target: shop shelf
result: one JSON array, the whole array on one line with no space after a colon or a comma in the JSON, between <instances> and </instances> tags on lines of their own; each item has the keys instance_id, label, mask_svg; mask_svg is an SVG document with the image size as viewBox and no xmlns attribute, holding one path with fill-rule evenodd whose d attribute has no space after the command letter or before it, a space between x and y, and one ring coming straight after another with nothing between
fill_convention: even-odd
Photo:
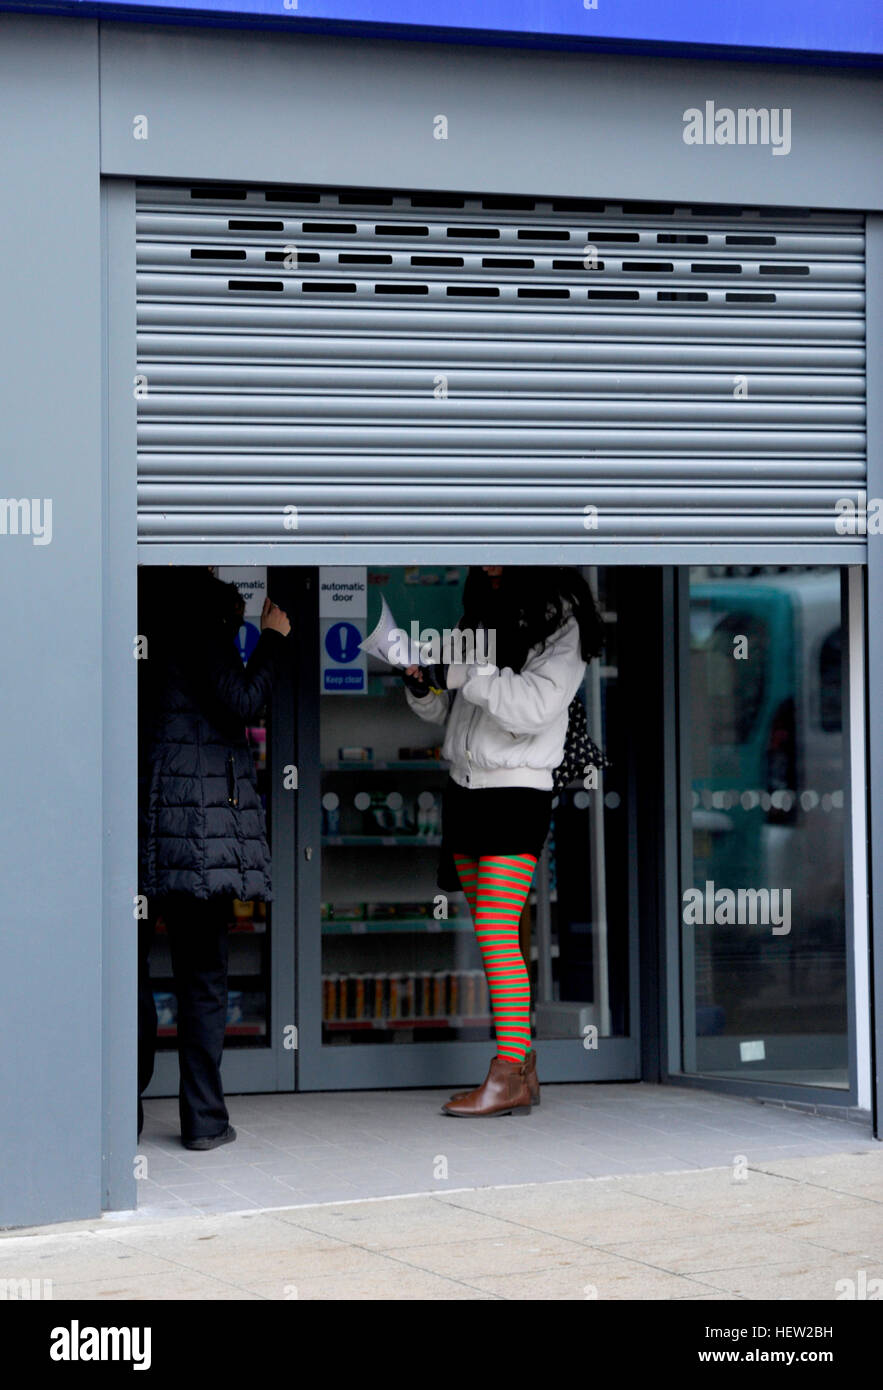
<instances>
[{"instance_id":1,"label":"shop shelf","mask_svg":"<svg viewBox=\"0 0 883 1390\"><path fill-rule=\"evenodd\" d=\"M445 772L448 766L437 759L409 760L374 760L370 761L356 760L336 760L322 763L322 770L328 772L429 771Z\"/></svg>"},{"instance_id":2,"label":"shop shelf","mask_svg":"<svg viewBox=\"0 0 883 1390\"><path fill-rule=\"evenodd\" d=\"M228 922L228 932L236 934L262 935L267 933L267 920L251 919L244 918L238 919L233 918ZM165 923L161 921L156 925L156 935L163 936L167 935Z\"/></svg>"},{"instance_id":3,"label":"shop shelf","mask_svg":"<svg viewBox=\"0 0 883 1390\"><path fill-rule=\"evenodd\" d=\"M389 847L404 846L416 848L441 845L440 835L375 835L368 835L346 835L322 837L322 845L328 847L380 846Z\"/></svg>"},{"instance_id":4,"label":"shop shelf","mask_svg":"<svg viewBox=\"0 0 883 1390\"><path fill-rule=\"evenodd\" d=\"M369 933L422 932L433 933L472 930L472 925L468 918L452 918L445 920L436 920L432 918L394 919L375 919L325 919L322 923L322 935L364 934Z\"/></svg>"},{"instance_id":5,"label":"shop shelf","mask_svg":"<svg viewBox=\"0 0 883 1390\"><path fill-rule=\"evenodd\" d=\"M266 1023L262 1020L248 1021L244 1020L238 1023L227 1025L225 1031L225 1037L244 1036L264 1036L266 1032ZM177 1038L177 1025L162 1025L157 1028L157 1038Z\"/></svg>"},{"instance_id":6,"label":"shop shelf","mask_svg":"<svg viewBox=\"0 0 883 1390\"><path fill-rule=\"evenodd\" d=\"M233 988L239 988L235 981L246 981L244 988L254 991L254 980L262 978L264 973L263 969L259 966L255 969L250 971L246 970L230 971L228 975L228 984ZM171 972L164 974L151 974L150 981L152 987L160 986L163 991L174 993L174 978Z\"/></svg>"},{"instance_id":7,"label":"shop shelf","mask_svg":"<svg viewBox=\"0 0 883 1390\"><path fill-rule=\"evenodd\" d=\"M491 1026L492 1020L490 1016L445 1016L433 1018L420 1017L400 1019L379 1019L323 1020L323 1027L333 1031L389 1031L399 1029L427 1028L431 1029L446 1028L458 1029Z\"/></svg>"}]
</instances>

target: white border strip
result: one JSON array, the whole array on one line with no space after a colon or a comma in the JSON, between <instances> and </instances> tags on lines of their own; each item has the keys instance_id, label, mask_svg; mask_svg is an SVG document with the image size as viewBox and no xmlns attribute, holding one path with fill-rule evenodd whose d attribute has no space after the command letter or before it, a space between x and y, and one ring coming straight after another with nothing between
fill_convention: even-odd
<instances>
[{"instance_id":1,"label":"white border strip","mask_svg":"<svg viewBox=\"0 0 883 1390\"><path fill-rule=\"evenodd\" d=\"M855 1010L857 1077L857 1108L870 1111L872 1102L871 1015L869 962L867 780L867 759L865 717L865 682L863 570L854 565L848 569L848 619L850 707L849 711L851 779L853 918L855 976Z\"/></svg>"}]
</instances>

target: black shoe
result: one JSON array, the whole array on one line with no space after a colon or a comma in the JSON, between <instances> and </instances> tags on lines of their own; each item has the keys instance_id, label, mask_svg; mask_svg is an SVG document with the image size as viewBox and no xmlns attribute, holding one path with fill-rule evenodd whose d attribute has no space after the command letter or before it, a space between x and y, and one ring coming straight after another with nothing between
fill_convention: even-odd
<instances>
[{"instance_id":1,"label":"black shoe","mask_svg":"<svg viewBox=\"0 0 883 1390\"><path fill-rule=\"evenodd\" d=\"M229 1123L225 1129L215 1136L190 1139L182 1139L182 1143L187 1150L205 1151L214 1149L224 1144L232 1142L238 1137L235 1130Z\"/></svg>"}]
</instances>

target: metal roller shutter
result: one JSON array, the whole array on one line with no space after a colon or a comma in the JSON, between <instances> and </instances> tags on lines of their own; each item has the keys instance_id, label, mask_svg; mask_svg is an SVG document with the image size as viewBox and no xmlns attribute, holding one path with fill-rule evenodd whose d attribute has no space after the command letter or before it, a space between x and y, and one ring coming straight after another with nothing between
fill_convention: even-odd
<instances>
[{"instance_id":1,"label":"metal roller shutter","mask_svg":"<svg viewBox=\"0 0 883 1390\"><path fill-rule=\"evenodd\" d=\"M139 185L137 196L138 371L145 379L138 404L139 539L142 545L187 541L288 542L499 540L583 544L587 541L807 541L835 546L834 503L865 484L864 219L851 214L337 190Z\"/></svg>"}]
</instances>

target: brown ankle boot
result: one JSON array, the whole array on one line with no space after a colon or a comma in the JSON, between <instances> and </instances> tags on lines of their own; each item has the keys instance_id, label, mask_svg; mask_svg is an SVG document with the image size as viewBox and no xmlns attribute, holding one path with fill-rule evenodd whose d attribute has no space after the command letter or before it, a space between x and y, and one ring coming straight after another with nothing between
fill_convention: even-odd
<instances>
[{"instance_id":1,"label":"brown ankle boot","mask_svg":"<svg viewBox=\"0 0 883 1390\"><path fill-rule=\"evenodd\" d=\"M457 1117L471 1117L478 1118L509 1114L516 1115L529 1114L531 1109L531 1094L526 1075L527 1059L513 1062L494 1056L487 1077L482 1085L457 1100L452 1099L442 1107L443 1113Z\"/></svg>"},{"instance_id":2,"label":"brown ankle boot","mask_svg":"<svg viewBox=\"0 0 883 1390\"><path fill-rule=\"evenodd\" d=\"M531 1104L538 1106L541 1102L540 1087L537 1074L537 1060L535 1051L531 1049L525 1057L525 1075L531 1095ZM452 1102L459 1102L471 1093L467 1090L455 1094L450 1098Z\"/></svg>"}]
</instances>

